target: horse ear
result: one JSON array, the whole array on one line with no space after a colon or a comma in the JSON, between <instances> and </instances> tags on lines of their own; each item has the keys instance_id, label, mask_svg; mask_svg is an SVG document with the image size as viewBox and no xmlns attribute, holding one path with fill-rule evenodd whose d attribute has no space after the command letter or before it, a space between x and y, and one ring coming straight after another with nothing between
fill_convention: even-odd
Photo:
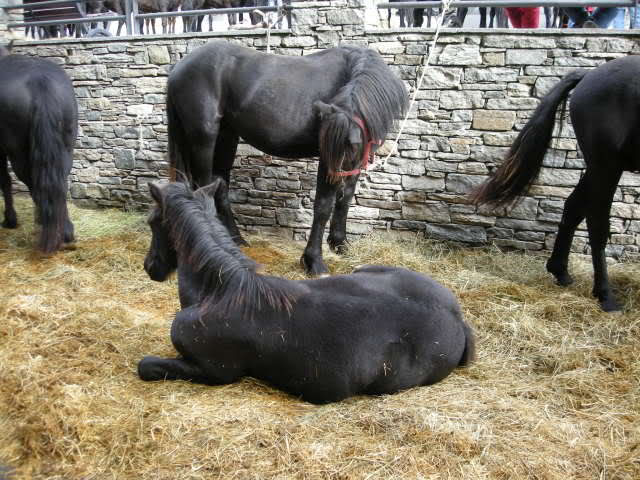
<instances>
[{"instance_id":1,"label":"horse ear","mask_svg":"<svg viewBox=\"0 0 640 480\"><path fill-rule=\"evenodd\" d=\"M224 187L225 183L224 179L220 177L215 177L213 181L208 185L200 188L194 192L195 195L199 194L210 197L210 198L214 199L219 189Z\"/></svg>"},{"instance_id":2,"label":"horse ear","mask_svg":"<svg viewBox=\"0 0 640 480\"><path fill-rule=\"evenodd\" d=\"M321 101L318 101L314 102L313 107L317 114L319 114L322 118L322 116L331 114L335 112L335 109L333 105L327 104Z\"/></svg>"},{"instance_id":3,"label":"horse ear","mask_svg":"<svg viewBox=\"0 0 640 480\"><path fill-rule=\"evenodd\" d=\"M162 189L158 184L154 183L150 183L148 184L150 193L155 202L160 206L161 206L163 202L163 198Z\"/></svg>"}]
</instances>

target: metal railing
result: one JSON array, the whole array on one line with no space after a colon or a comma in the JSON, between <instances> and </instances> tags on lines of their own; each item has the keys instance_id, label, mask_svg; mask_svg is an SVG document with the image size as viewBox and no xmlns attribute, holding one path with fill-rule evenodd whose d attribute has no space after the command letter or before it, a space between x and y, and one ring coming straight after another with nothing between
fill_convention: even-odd
<instances>
[{"instance_id":1,"label":"metal railing","mask_svg":"<svg viewBox=\"0 0 640 480\"><path fill-rule=\"evenodd\" d=\"M139 13L137 0L123 0L124 8L124 14L118 14L108 13L92 15L83 14L81 18L74 18L50 20L25 20L18 22L9 22L6 27L11 29L93 23L115 21L124 22L127 35L133 35L140 34L140 24L146 19L151 19L173 17L197 17L207 15L224 15L240 13L252 13L259 12L263 14L271 12L288 13L295 8L290 5L290 0L286 0L285 4L274 6L259 6L228 8L216 8L197 10L159 12L155 13ZM46 0L38 2L14 4L0 4L0 8L6 11L19 10L27 12L41 11L49 7L53 8L71 3L85 3L92 0Z\"/></svg>"}]
</instances>

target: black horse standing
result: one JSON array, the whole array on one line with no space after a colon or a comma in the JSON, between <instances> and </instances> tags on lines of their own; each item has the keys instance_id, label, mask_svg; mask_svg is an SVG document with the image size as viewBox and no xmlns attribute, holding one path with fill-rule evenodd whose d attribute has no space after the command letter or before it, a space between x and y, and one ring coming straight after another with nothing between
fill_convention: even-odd
<instances>
[{"instance_id":1,"label":"black horse standing","mask_svg":"<svg viewBox=\"0 0 640 480\"><path fill-rule=\"evenodd\" d=\"M168 79L167 102L170 163L173 171L187 176L194 186L208 185L216 174L229 181L239 138L268 154L289 158L320 156L313 223L302 261L308 272L319 275L328 271L322 259L322 240L325 226L333 211L328 242L332 248L339 250L345 246L347 213L355 190L361 163L366 163L375 142L385 138L395 119L406 110L408 99L404 84L392 72L377 52L362 48L343 46L300 57L267 54L222 41L216 41L199 48L180 61L173 69ZM220 212L235 241L243 242L227 203Z\"/></svg>"},{"instance_id":2,"label":"black horse standing","mask_svg":"<svg viewBox=\"0 0 640 480\"><path fill-rule=\"evenodd\" d=\"M8 172L8 160L17 177L28 187L36 208L36 217L42 228L39 244L40 249L47 254L55 252L64 244L74 242L74 230L67 211L66 196L68 188L67 179L72 167L73 146L77 135L77 105L72 83L62 68L47 60L17 55L8 55L0 58L0 185L4 197L5 215L2 226L6 228L16 228L18 223L13 205L11 179Z\"/></svg>"},{"instance_id":3,"label":"black horse standing","mask_svg":"<svg viewBox=\"0 0 640 480\"><path fill-rule=\"evenodd\" d=\"M157 204L149 219L153 237L144 265L151 278L162 281L177 267L181 273L179 285L183 309L177 313L171 329L171 338L180 358L144 357L137 367L142 380L185 380L212 385L228 384L246 375L261 379L279 388L313 403L338 401L355 394L383 394L440 381L456 368L472 362L475 346L474 333L463 320L459 306L452 292L424 275L401 268L371 265L358 268L351 274L299 281L257 274L255 262L244 255L234 243L224 225L217 219L214 198L222 181L219 177L214 183L193 193L184 183L172 183L161 187L151 184L150 191Z\"/></svg>"},{"instance_id":4,"label":"black horse standing","mask_svg":"<svg viewBox=\"0 0 640 480\"><path fill-rule=\"evenodd\" d=\"M586 218L594 272L593 295L598 298L604 311L620 310L620 307L611 291L608 279L605 251L610 226L609 221L610 210L617 185L623 171L640 171L640 95L637 84L640 73L640 56L629 56L611 61L593 70L574 71L568 74L546 95L516 139L503 163L491 178L472 195L472 200L479 204L508 205L531 185L541 168L544 156L552 137L557 109L573 89L570 106L571 121L586 164L586 170L575 189L567 199L552 254L547 264L547 270L554 275L559 285L568 285L573 281L568 271L568 258L572 241L576 228Z\"/></svg>"}]
</instances>

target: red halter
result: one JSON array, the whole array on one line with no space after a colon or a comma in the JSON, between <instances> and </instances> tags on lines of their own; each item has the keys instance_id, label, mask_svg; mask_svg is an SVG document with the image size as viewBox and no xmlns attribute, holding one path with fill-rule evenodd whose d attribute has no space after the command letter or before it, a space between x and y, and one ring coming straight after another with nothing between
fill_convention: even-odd
<instances>
[{"instance_id":1,"label":"red halter","mask_svg":"<svg viewBox=\"0 0 640 480\"><path fill-rule=\"evenodd\" d=\"M358 125L361 128L365 142L366 142L361 163L361 167L348 171L339 171L334 174L341 177L360 174L361 170L366 170L369 163L373 161L373 157L374 153L371 149L372 145L382 145L382 140L374 140L370 138L368 131L363 120L359 116L354 116L353 119Z\"/></svg>"}]
</instances>

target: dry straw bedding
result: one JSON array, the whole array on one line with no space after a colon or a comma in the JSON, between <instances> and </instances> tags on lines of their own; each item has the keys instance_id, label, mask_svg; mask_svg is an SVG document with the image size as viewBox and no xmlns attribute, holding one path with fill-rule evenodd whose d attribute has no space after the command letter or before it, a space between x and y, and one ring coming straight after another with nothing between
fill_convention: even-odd
<instances>
[{"instance_id":1,"label":"dry straw bedding","mask_svg":"<svg viewBox=\"0 0 640 480\"><path fill-rule=\"evenodd\" d=\"M374 236L357 241L347 256L326 255L332 272L349 272L354 266L366 263L400 265L427 273L454 290L478 335L479 359L470 369L458 370L439 384L382 397L358 397L336 404L313 407L252 379L217 388L178 382L142 383L136 376L136 363L144 354L173 355L167 330L178 304L175 280L160 285L149 280L141 267L150 236L142 214L71 209L79 238L78 249L43 260L34 255L30 202L19 199L20 231L0 231L0 463L15 469L13 478L92 479L437 478L640 479L640 266L620 263L611 267L611 278L626 309L622 315L603 314L590 296L592 274L589 262L573 258L576 284L566 289L554 286L541 257L483 249L458 248L411 237ZM264 264L265 272L302 279L298 261L301 245L254 237L247 253Z\"/></svg>"}]
</instances>

